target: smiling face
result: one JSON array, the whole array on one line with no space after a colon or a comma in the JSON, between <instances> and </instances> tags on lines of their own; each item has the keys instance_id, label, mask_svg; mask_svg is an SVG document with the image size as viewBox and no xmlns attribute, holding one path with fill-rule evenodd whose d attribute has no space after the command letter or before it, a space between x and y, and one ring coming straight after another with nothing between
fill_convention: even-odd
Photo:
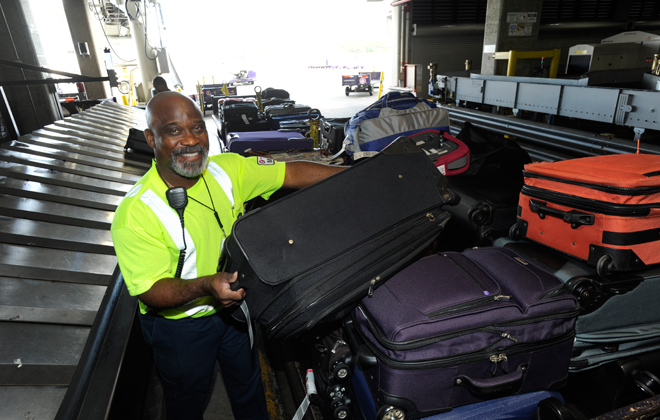
<instances>
[{"instance_id":1,"label":"smiling face","mask_svg":"<svg viewBox=\"0 0 660 420\"><path fill-rule=\"evenodd\" d=\"M203 172L206 167L208 156L209 142L204 120L200 110L189 98L177 92L165 92L154 97L147 106L147 120L149 128L145 132L146 141L154 148L157 167L162 177L172 185L182 184L189 185L191 181L195 181Z\"/></svg>"}]
</instances>

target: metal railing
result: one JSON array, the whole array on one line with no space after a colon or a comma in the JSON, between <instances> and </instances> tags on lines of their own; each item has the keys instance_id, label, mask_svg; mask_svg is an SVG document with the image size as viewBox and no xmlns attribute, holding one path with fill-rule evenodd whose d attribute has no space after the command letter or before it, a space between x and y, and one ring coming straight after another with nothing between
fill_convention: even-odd
<instances>
[{"instance_id":1,"label":"metal railing","mask_svg":"<svg viewBox=\"0 0 660 420\"><path fill-rule=\"evenodd\" d=\"M119 373L124 357L134 319L136 315L137 298L130 296L124 284L123 277L117 266L114 272L98 311L73 377L54 420L102 420L106 419L110 409Z\"/></svg>"}]
</instances>

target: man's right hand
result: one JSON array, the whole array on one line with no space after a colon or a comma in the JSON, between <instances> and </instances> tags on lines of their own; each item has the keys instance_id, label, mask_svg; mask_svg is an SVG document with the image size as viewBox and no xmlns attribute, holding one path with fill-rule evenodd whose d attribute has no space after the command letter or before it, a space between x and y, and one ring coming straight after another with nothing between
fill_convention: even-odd
<instances>
[{"instance_id":1,"label":"man's right hand","mask_svg":"<svg viewBox=\"0 0 660 420\"><path fill-rule=\"evenodd\" d=\"M245 296L245 291L242 287L235 291L231 290L231 284L237 280L238 276L238 272L230 273L224 272L220 272L210 277L209 292L226 307L234 305L239 305Z\"/></svg>"}]
</instances>

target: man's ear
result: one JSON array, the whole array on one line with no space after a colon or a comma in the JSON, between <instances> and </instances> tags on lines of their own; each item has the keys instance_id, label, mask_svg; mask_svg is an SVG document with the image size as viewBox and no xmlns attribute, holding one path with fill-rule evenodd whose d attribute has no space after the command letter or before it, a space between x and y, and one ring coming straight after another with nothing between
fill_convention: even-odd
<instances>
[{"instance_id":1,"label":"man's ear","mask_svg":"<svg viewBox=\"0 0 660 420\"><path fill-rule=\"evenodd\" d=\"M153 132L149 129L145 129L144 132L145 137L147 142L150 146L151 147L155 149L155 138Z\"/></svg>"}]
</instances>

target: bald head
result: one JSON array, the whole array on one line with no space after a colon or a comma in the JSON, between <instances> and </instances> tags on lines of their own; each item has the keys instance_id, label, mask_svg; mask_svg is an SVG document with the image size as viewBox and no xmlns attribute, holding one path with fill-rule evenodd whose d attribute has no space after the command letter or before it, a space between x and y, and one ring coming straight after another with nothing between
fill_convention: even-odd
<instances>
[{"instance_id":1,"label":"bald head","mask_svg":"<svg viewBox=\"0 0 660 420\"><path fill-rule=\"evenodd\" d=\"M176 106L180 105L187 108L189 106L195 109L203 119L203 116L196 103L189 97L177 91L166 91L155 96L147 103L146 110L146 120L148 128L154 130L154 124L167 109Z\"/></svg>"},{"instance_id":2,"label":"bald head","mask_svg":"<svg viewBox=\"0 0 660 420\"><path fill-rule=\"evenodd\" d=\"M209 144L207 131L203 115L196 103L188 97L178 92L168 91L154 96L146 106L146 116L148 127L144 132L147 142L154 150L156 165L162 178L171 185L191 187L205 169L207 161Z\"/></svg>"}]
</instances>

